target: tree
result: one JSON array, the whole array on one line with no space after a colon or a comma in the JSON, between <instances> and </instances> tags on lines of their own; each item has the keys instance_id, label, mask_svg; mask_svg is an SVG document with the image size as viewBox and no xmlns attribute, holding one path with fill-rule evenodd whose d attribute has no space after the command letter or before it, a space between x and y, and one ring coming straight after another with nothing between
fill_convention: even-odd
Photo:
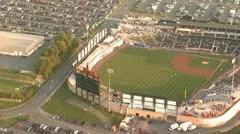
<instances>
[{"instance_id":1,"label":"tree","mask_svg":"<svg viewBox=\"0 0 240 134\"><path fill-rule=\"evenodd\" d=\"M50 48L47 49L43 54L43 55L40 60L37 70L37 72L45 78L52 74L53 69L57 67L60 63L66 59L70 53L74 51L74 49L78 47L79 43L74 37L72 33L68 32L63 32L54 37L54 41Z\"/></svg>"}]
</instances>

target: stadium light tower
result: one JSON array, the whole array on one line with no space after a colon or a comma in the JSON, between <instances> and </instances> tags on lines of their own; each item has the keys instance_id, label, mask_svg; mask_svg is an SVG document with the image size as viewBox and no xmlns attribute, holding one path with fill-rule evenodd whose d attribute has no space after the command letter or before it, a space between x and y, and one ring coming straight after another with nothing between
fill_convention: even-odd
<instances>
[{"instance_id":1,"label":"stadium light tower","mask_svg":"<svg viewBox=\"0 0 240 134\"><path fill-rule=\"evenodd\" d=\"M89 30L88 32L89 28L89 24L86 24L87 36L87 45L88 43L88 38Z\"/></svg>"},{"instance_id":2,"label":"stadium light tower","mask_svg":"<svg viewBox=\"0 0 240 134\"><path fill-rule=\"evenodd\" d=\"M153 18L155 21L155 14L156 10L158 7L158 5L152 5L152 8L154 12L154 16Z\"/></svg>"},{"instance_id":3,"label":"stadium light tower","mask_svg":"<svg viewBox=\"0 0 240 134\"><path fill-rule=\"evenodd\" d=\"M108 111L110 112L111 111L110 108L110 74L113 74L114 70L110 68L107 68L107 72L109 73L109 104Z\"/></svg>"},{"instance_id":4,"label":"stadium light tower","mask_svg":"<svg viewBox=\"0 0 240 134\"><path fill-rule=\"evenodd\" d=\"M232 90L230 92L230 98L231 100L231 96L234 88L234 75L235 67L235 63L236 59L234 59L236 58L232 59L233 68L232 77Z\"/></svg>"}]
</instances>

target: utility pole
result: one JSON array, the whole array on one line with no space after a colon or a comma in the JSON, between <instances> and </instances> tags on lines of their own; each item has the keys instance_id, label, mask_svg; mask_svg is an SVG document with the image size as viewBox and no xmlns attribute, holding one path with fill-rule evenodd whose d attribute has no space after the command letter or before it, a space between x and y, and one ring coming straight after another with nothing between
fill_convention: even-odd
<instances>
[{"instance_id":1,"label":"utility pole","mask_svg":"<svg viewBox=\"0 0 240 134\"><path fill-rule=\"evenodd\" d=\"M153 19L155 20L156 19L155 14L156 10L158 7L158 5L152 5L152 8L154 12L154 16Z\"/></svg>"}]
</instances>

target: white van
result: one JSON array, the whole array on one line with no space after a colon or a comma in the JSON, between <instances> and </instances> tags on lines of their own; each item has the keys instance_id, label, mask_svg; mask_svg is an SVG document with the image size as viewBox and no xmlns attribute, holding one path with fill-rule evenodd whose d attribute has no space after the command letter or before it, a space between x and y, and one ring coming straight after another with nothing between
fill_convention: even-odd
<instances>
[{"instance_id":1,"label":"white van","mask_svg":"<svg viewBox=\"0 0 240 134\"><path fill-rule=\"evenodd\" d=\"M179 124L178 123L174 123L170 125L169 130L171 131L178 128L179 126Z\"/></svg>"},{"instance_id":2,"label":"white van","mask_svg":"<svg viewBox=\"0 0 240 134\"><path fill-rule=\"evenodd\" d=\"M46 124L43 128L44 131L48 126Z\"/></svg>"}]
</instances>

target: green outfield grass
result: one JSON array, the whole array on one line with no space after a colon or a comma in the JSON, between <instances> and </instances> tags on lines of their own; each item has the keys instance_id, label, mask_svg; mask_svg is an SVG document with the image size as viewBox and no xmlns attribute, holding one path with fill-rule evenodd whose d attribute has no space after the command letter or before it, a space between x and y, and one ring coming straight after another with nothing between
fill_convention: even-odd
<instances>
[{"instance_id":1,"label":"green outfield grass","mask_svg":"<svg viewBox=\"0 0 240 134\"><path fill-rule=\"evenodd\" d=\"M111 76L111 88L116 89L122 91L126 93L133 93L146 95L153 96L158 96L167 97L168 100L183 101L184 99L184 90L187 89L187 96L190 96L192 92L204 86L209 83L213 80L217 78L222 73L227 71L231 66L230 59L222 65L212 78L198 76L189 74L176 70L172 65L171 61L173 57L182 52L171 51L161 50L151 50L133 47L127 47L114 56L106 62L99 68L98 73L105 84L108 85L108 77L107 68L111 68L115 71ZM204 61L208 60L211 64L206 67L199 66L199 68L213 68L218 65L218 60L214 59L203 58ZM221 56L210 55L204 54L204 56L212 57L221 59ZM197 66L199 62L195 62L193 66ZM194 53L188 53L194 55L201 55ZM196 58L197 61L202 58ZM225 56L223 57L231 59Z\"/></svg>"}]
</instances>

